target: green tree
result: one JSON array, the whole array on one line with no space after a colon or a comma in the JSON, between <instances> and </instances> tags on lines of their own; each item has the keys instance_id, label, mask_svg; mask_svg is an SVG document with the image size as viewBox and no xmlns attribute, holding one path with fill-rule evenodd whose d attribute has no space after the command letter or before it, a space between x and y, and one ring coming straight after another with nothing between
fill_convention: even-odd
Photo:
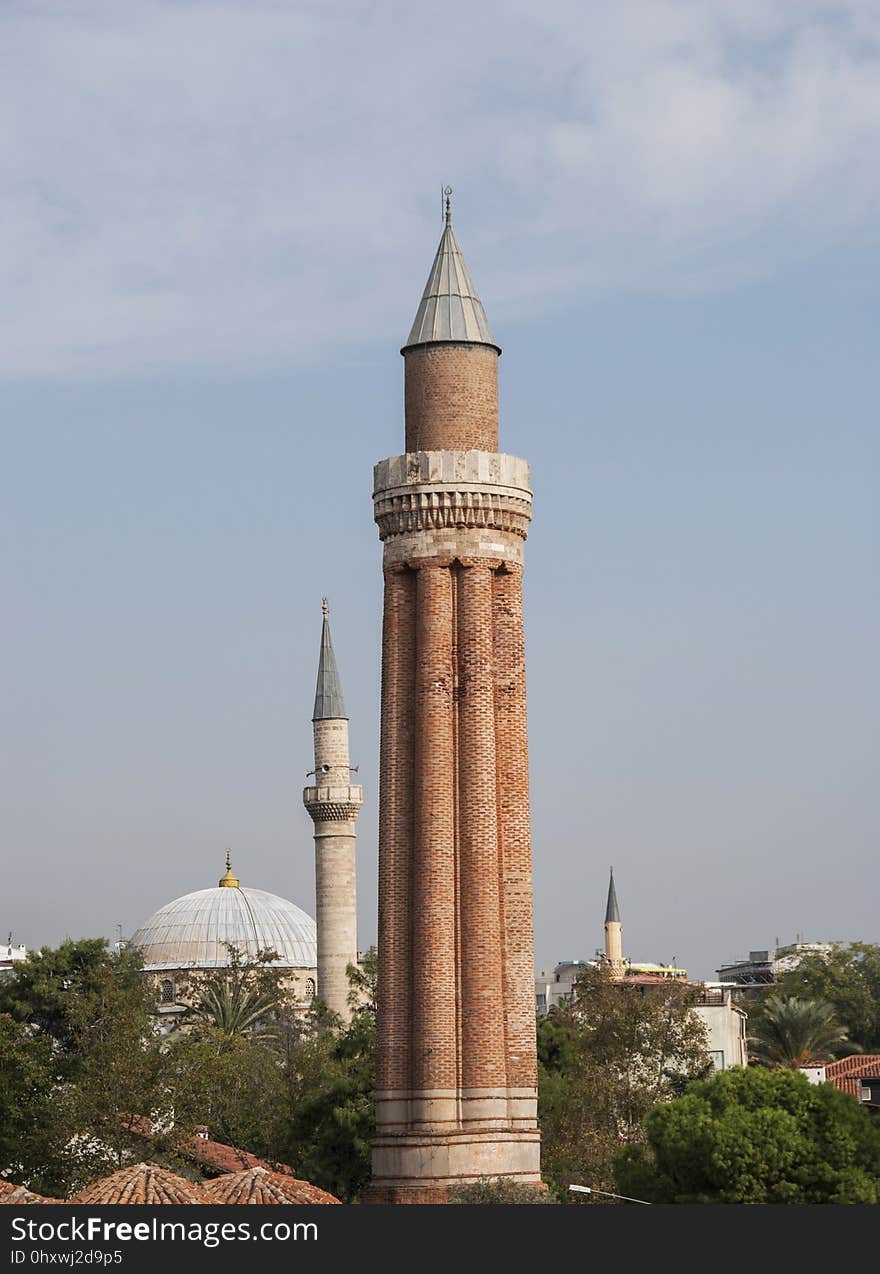
<instances>
[{"instance_id":1,"label":"green tree","mask_svg":"<svg viewBox=\"0 0 880 1274\"><path fill-rule=\"evenodd\" d=\"M272 1041L259 1034L228 1033L207 1025L197 1031L180 1035L163 1049L163 1081L173 1113L173 1123L164 1134L153 1138L156 1152L174 1154L197 1126L205 1125L211 1138L272 1161L284 1161L288 1145L292 1108L283 1061Z\"/></svg>"},{"instance_id":2,"label":"green tree","mask_svg":"<svg viewBox=\"0 0 880 1274\"><path fill-rule=\"evenodd\" d=\"M4 1121L11 1142L3 1149L8 1169L27 1185L47 1195L63 1195L145 1150L140 1132L144 1116L169 1117L159 1041L153 1030L153 1003L144 981L140 956L134 951L109 952L103 939L64 943L56 950L45 948L16 970L13 978L3 988L4 1000L15 1011L4 1018L6 1042L15 1053L5 1074L19 1087L24 1074L30 1075L32 1100L20 1102L15 1117Z\"/></svg>"},{"instance_id":3,"label":"green tree","mask_svg":"<svg viewBox=\"0 0 880 1274\"><path fill-rule=\"evenodd\" d=\"M270 950L259 951L253 960L234 944L226 944L229 961L228 965L212 971L201 979L197 1001L183 1015L182 1026L193 1028L207 1027L225 1036L253 1036L259 1034L267 1040L277 1036L271 1027L286 1004L279 971L272 966L278 954Z\"/></svg>"},{"instance_id":4,"label":"green tree","mask_svg":"<svg viewBox=\"0 0 880 1274\"><path fill-rule=\"evenodd\" d=\"M846 945L836 943L828 954L812 953L804 957L796 968L785 974L771 994L828 1002L833 1007L836 1018L846 1029L855 1051L880 1052L880 945L857 942ZM763 1014L760 1000L751 1013L756 1020Z\"/></svg>"},{"instance_id":5,"label":"green tree","mask_svg":"<svg viewBox=\"0 0 880 1274\"><path fill-rule=\"evenodd\" d=\"M228 964L201 978L198 999L183 1017L180 1030L167 1042L164 1054L164 1081L173 1102L175 1131L205 1124L212 1138L273 1161L282 1161L286 1152L292 1111L287 1073L290 1055L286 1046L291 1038L299 1041L300 1029L283 985L283 974L274 964L278 954L268 948L251 958L234 944L227 944Z\"/></svg>"},{"instance_id":6,"label":"green tree","mask_svg":"<svg viewBox=\"0 0 880 1274\"><path fill-rule=\"evenodd\" d=\"M671 981L649 988L614 980L607 968L586 969L575 986L572 1003L539 1019L539 1120L542 1132L543 1173L561 1197L571 1182L581 1182L599 1189L614 1190L613 1160L622 1145L642 1141L645 1116L659 1103L671 1099L683 1081L704 1074L708 1064L705 1028L692 1011L695 994L691 988Z\"/></svg>"},{"instance_id":7,"label":"green tree","mask_svg":"<svg viewBox=\"0 0 880 1274\"><path fill-rule=\"evenodd\" d=\"M66 940L56 948L43 947L39 952L29 952L27 961L16 965L13 976L0 981L0 1013L8 1013L18 1022L26 1023L43 1036L56 1042L61 1066L76 1062L75 1040L68 1006L72 995L87 995L96 988L109 957L107 940L101 938L94 939Z\"/></svg>"},{"instance_id":8,"label":"green tree","mask_svg":"<svg viewBox=\"0 0 880 1274\"><path fill-rule=\"evenodd\" d=\"M648 1146L629 1146L616 1159L617 1188L620 1193L658 1203L731 1203L740 1204L877 1203L880 1199L880 1127L856 1101L828 1084L811 1085L803 1074L784 1069L735 1068L693 1085L686 1095L652 1110L646 1121Z\"/></svg>"},{"instance_id":9,"label":"green tree","mask_svg":"<svg viewBox=\"0 0 880 1274\"><path fill-rule=\"evenodd\" d=\"M269 1025L278 1008L278 997L272 994L262 994L250 988L235 989L229 982L219 987L215 986L205 988L194 1005L184 1014L184 1023L196 1026L207 1026L227 1037L261 1035L266 1038L272 1035Z\"/></svg>"},{"instance_id":10,"label":"green tree","mask_svg":"<svg viewBox=\"0 0 880 1274\"><path fill-rule=\"evenodd\" d=\"M198 1125L206 1125L216 1139L273 1160L285 1160L289 1146L292 1112L291 1058L306 1047L307 1031L293 1019L280 991L278 970L270 967L271 952L251 962L233 951L230 967L205 979L203 1012L194 1014L188 1026L170 1039L157 1033L154 998L136 951L109 952L104 940L90 940L41 951L3 986L4 1000L16 1010L0 1015L0 1170L41 1193L62 1197L121 1164L139 1159L173 1162ZM355 1024L349 1037L338 1041L336 1065L346 1071L356 1069L344 1050L359 1054ZM336 1083L333 1072L315 1078L316 1087Z\"/></svg>"},{"instance_id":11,"label":"green tree","mask_svg":"<svg viewBox=\"0 0 880 1274\"><path fill-rule=\"evenodd\" d=\"M4 1012L0 1017L0 1173L15 1182L25 1184L37 1179L42 1179L58 1150L52 1097L57 1081L51 1041Z\"/></svg>"},{"instance_id":12,"label":"green tree","mask_svg":"<svg viewBox=\"0 0 880 1274\"><path fill-rule=\"evenodd\" d=\"M557 1204L558 1201L549 1190L508 1181L503 1178L484 1178L477 1181L461 1185L450 1192L449 1203L454 1204L479 1205L489 1204L518 1205L534 1205Z\"/></svg>"},{"instance_id":13,"label":"green tree","mask_svg":"<svg viewBox=\"0 0 880 1274\"><path fill-rule=\"evenodd\" d=\"M748 1042L752 1059L766 1066L782 1066L794 1069L814 1063L827 1061L840 1053L849 1043L844 1028L837 1022L832 1005L826 1002L773 995L764 1000L761 1014L753 1026Z\"/></svg>"},{"instance_id":14,"label":"green tree","mask_svg":"<svg viewBox=\"0 0 880 1274\"><path fill-rule=\"evenodd\" d=\"M364 956L363 971L350 966L349 977L357 1006L348 1027L340 1031L338 1019L326 1012L318 1001L308 1030L299 1034L289 1052L288 1075L293 1112L287 1159L301 1176L348 1202L356 1200L370 1176L370 1148L375 1129L374 1107L376 1038L376 1007L375 1003L376 953L373 948Z\"/></svg>"},{"instance_id":15,"label":"green tree","mask_svg":"<svg viewBox=\"0 0 880 1274\"><path fill-rule=\"evenodd\" d=\"M155 1030L153 997L145 981L140 954L129 948L116 953L107 952L88 977L69 987L64 1003L65 1032L71 1061L55 1094L56 1123L69 1134L66 1144L53 1161L49 1182L54 1191L76 1189L106 1171L112 1171L130 1161L133 1155L145 1157L144 1131L175 1122L165 1079L161 1040Z\"/></svg>"}]
</instances>

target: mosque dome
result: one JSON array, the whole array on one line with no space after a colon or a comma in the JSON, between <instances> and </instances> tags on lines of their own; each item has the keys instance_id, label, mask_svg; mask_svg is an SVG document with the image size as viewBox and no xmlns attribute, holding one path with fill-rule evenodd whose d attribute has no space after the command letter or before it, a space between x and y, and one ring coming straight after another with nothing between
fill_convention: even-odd
<instances>
[{"instance_id":1,"label":"mosque dome","mask_svg":"<svg viewBox=\"0 0 880 1274\"><path fill-rule=\"evenodd\" d=\"M132 936L131 945L141 951L146 972L188 968L201 969L224 967L229 963L228 944L234 945L246 956L253 958L261 951L271 949L279 955L270 967L312 969L317 965L317 938L315 921L292 902L265 891L240 885L227 859L227 871L217 887L189 893L159 908Z\"/></svg>"}]
</instances>

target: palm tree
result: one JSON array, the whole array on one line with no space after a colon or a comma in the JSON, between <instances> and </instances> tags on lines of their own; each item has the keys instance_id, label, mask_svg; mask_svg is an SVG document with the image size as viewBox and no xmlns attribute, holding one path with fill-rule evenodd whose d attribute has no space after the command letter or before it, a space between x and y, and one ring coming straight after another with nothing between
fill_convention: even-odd
<instances>
[{"instance_id":1,"label":"palm tree","mask_svg":"<svg viewBox=\"0 0 880 1274\"><path fill-rule=\"evenodd\" d=\"M226 1036L244 1036L251 1037L257 1035L266 1040L274 1038L267 1026L278 1008L278 997L270 992L257 990L227 980L223 983L208 986L194 1005L186 1011L184 1018L188 1022L209 1026Z\"/></svg>"},{"instance_id":2,"label":"palm tree","mask_svg":"<svg viewBox=\"0 0 880 1274\"><path fill-rule=\"evenodd\" d=\"M755 1033L749 1038L750 1052L755 1060L767 1066L796 1068L829 1060L845 1046L849 1044L845 1028L836 1020L833 1007L824 1001L770 995L764 1002L760 1016L755 1025Z\"/></svg>"}]
</instances>

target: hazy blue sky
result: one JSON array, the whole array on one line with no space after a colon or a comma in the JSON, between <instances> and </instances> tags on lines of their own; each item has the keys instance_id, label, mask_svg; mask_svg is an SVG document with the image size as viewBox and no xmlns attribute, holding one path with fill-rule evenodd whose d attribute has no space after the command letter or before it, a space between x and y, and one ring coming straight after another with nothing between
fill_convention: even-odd
<instances>
[{"instance_id":1,"label":"hazy blue sky","mask_svg":"<svg viewBox=\"0 0 880 1274\"><path fill-rule=\"evenodd\" d=\"M418 4L9 0L0 9L0 506L2 871L0 929L31 945L135 927L161 902L217 881L228 844L240 879L314 908L311 824L302 808L323 594L331 596L333 631L366 802L359 826L360 944L374 941L381 553L371 513L371 464L402 449L402 344L440 236L440 185L452 183L457 234L502 347L502 447L532 462L536 514L527 549L527 623L538 961L589 955L601 941L608 864L615 865L628 956L684 962L697 975L778 938L877 939L878 355L880 228L880 9L874 0L715 0Z\"/></svg>"}]
</instances>

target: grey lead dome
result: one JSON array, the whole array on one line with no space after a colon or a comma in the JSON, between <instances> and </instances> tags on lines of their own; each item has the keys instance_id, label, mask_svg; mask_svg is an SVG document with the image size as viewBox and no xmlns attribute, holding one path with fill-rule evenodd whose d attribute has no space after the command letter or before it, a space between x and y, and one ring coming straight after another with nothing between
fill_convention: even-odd
<instances>
[{"instance_id":1,"label":"grey lead dome","mask_svg":"<svg viewBox=\"0 0 880 1274\"><path fill-rule=\"evenodd\" d=\"M215 887L187 894L158 909L132 936L131 945L141 950L146 970L225 967L230 962L226 944L233 944L249 957L255 957L260 950L275 950L279 957L273 966L281 968L314 968L317 963L316 925L314 920L292 902L259 889Z\"/></svg>"}]
</instances>

